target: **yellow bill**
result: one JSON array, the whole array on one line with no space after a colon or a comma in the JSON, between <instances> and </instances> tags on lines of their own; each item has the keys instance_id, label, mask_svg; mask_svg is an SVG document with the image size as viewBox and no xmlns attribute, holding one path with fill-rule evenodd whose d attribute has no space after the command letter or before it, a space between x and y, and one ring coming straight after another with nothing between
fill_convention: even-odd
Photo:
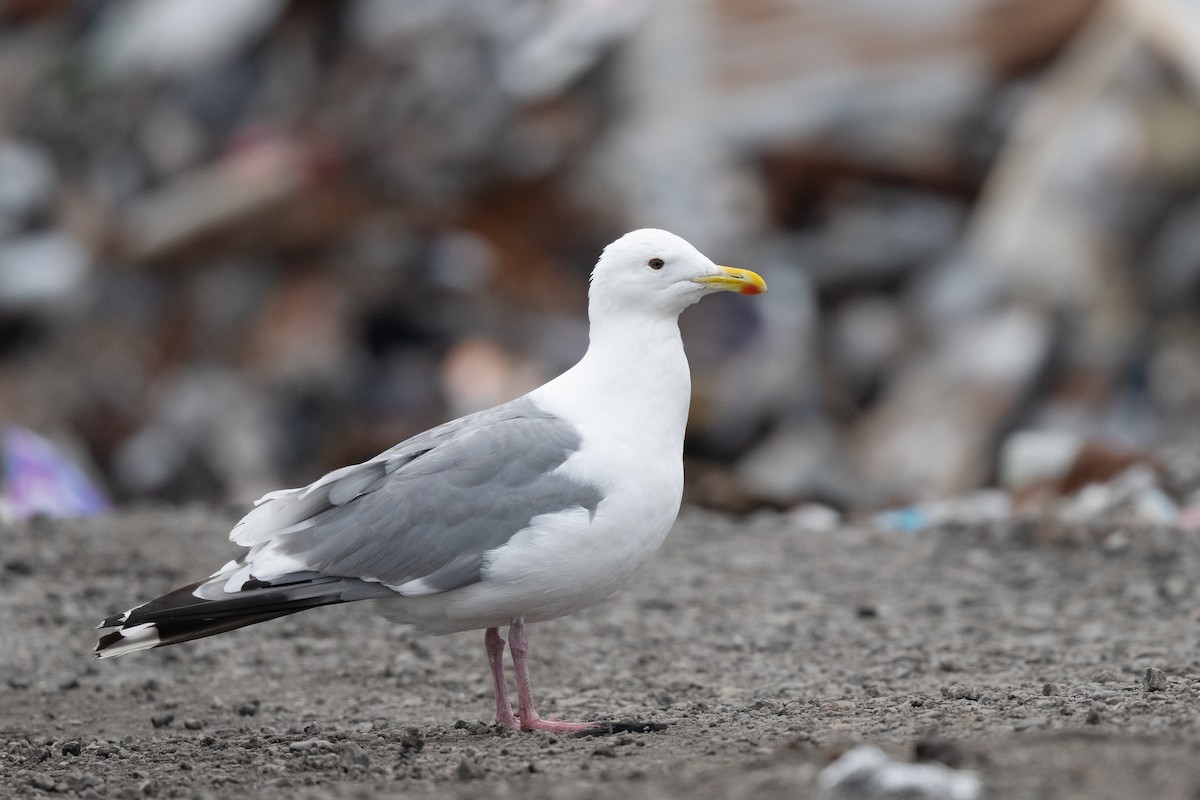
<instances>
[{"instance_id":1,"label":"yellow bill","mask_svg":"<svg viewBox=\"0 0 1200 800\"><path fill-rule=\"evenodd\" d=\"M766 282L757 274L749 270L734 268L726 266L718 266L719 274L692 279L696 282L723 291L732 291L748 295L753 295L767 292Z\"/></svg>"}]
</instances>

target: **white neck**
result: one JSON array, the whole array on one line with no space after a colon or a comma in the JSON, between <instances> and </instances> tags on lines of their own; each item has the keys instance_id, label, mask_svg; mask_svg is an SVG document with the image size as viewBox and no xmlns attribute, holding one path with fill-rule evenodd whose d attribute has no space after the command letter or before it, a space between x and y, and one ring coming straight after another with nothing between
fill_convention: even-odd
<instances>
[{"instance_id":1,"label":"white neck","mask_svg":"<svg viewBox=\"0 0 1200 800\"><path fill-rule=\"evenodd\" d=\"M598 434L647 438L681 453L691 393L690 373L676 319L653 317L615 319L604 316L592 322L589 348L579 363L530 395L540 406Z\"/></svg>"}]
</instances>

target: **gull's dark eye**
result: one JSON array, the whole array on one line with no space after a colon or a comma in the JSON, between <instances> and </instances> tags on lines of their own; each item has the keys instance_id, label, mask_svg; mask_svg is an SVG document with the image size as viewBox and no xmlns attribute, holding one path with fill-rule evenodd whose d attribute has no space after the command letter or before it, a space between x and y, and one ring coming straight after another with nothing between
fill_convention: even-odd
<instances>
[{"instance_id":1,"label":"gull's dark eye","mask_svg":"<svg viewBox=\"0 0 1200 800\"><path fill-rule=\"evenodd\" d=\"M655 257L649 260L648 265L651 269L656 270L661 270L665 265L664 259Z\"/></svg>"}]
</instances>

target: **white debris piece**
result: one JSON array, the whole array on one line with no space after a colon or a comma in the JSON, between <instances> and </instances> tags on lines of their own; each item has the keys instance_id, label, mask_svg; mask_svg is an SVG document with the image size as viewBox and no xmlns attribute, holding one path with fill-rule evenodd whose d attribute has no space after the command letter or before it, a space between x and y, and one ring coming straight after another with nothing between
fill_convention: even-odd
<instances>
[{"instance_id":1,"label":"white debris piece","mask_svg":"<svg viewBox=\"0 0 1200 800\"><path fill-rule=\"evenodd\" d=\"M499 81L513 96L523 101L538 101L552 98L597 62L607 49L626 35L642 19L645 9L642 0L562 0L547 6L531 19L526 15L525 24L506 26L505 38L512 38L499 53ZM504 19L512 19L520 15L509 15Z\"/></svg>"},{"instance_id":2,"label":"white debris piece","mask_svg":"<svg viewBox=\"0 0 1200 800\"><path fill-rule=\"evenodd\" d=\"M907 800L976 800L981 794L982 786L978 777L972 772L956 770L941 764L931 763L915 764L891 760L879 747L861 746L849 751L822 771L817 777L819 796L824 800L886 800L903 798Z\"/></svg>"},{"instance_id":3,"label":"white debris piece","mask_svg":"<svg viewBox=\"0 0 1200 800\"><path fill-rule=\"evenodd\" d=\"M134 0L130 2L110 5L104 12L92 43L93 56L97 63L111 75L122 77L145 72L161 76L194 74L222 63L242 52L272 27L286 7L284 0L207 0L201 3L190 0Z\"/></svg>"},{"instance_id":4,"label":"white debris piece","mask_svg":"<svg viewBox=\"0 0 1200 800\"><path fill-rule=\"evenodd\" d=\"M14 140L1 140L0 145L0 236L10 235L27 222L35 213L49 208L53 202L57 181L57 172L50 155L40 146L29 142Z\"/></svg>"},{"instance_id":5,"label":"white debris piece","mask_svg":"<svg viewBox=\"0 0 1200 800\"><path fill-rule=\"evenodd\" d=\"M92 256L77 240L65 233L51 231L23 236L0 243L0 308L49 307L54 304L62 304L82 289L92 267Z\"/></svg>"},{"instance_id":6,"label":"white debris piece","mask_svg":"<svg viewBox=\"0 0 1200 800\"><path fill-rule=\"evenodd\" d=\"M1015 431L1004 443L1001 449L999 471L1001 484L1010 489L1018 489L1039 481L1056 479L1066 474L1078 457L1083 444L1082 437L1069 431L1053 430L1030 430Z\"/></svg>"}]
</instances>

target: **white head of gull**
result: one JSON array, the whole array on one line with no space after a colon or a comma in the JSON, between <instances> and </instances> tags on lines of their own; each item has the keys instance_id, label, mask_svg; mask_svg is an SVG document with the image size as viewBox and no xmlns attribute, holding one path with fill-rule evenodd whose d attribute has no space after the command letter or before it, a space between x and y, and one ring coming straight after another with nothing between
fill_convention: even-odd
<instances>
[{"instance_id":1,"label":"white head of gull","mask_svg":"<svg viewBox=\"0 0 1200 800\"><path fill-rule=\"evenodd\" d=\"M497 723L511 730L579 731L601 724L541 718L534 709L528 670L525 625L573 613L609 597L659 548L677 517L683 489L682 447L690 397L690 376L676 318L684 309L713 291L765 292L765 283L753 272L716 265L680 237L658 229L629 232L605 248L593 272L589 295L590 343L584 358L566 372L517 400L437 426L364 462L333 471L308 486L269 493L232 529L231 541L250 549L207 578L104 620L96 654L105 657L191 640L323 605L371 599L386 616L434 635L482 628L495 688ZM504 675L502 626L507 626L518 696L516 711L510 704Z\"/></svg>"}]
</instances>

